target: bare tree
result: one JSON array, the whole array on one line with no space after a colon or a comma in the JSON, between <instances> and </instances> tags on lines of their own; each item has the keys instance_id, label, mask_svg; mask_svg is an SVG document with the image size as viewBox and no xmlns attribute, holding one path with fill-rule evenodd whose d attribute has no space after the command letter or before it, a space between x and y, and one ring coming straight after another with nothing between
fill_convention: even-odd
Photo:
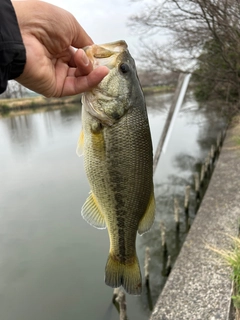
<instances>
[{"instance_id":1,"label":"bare tree","mask_svg":"<svg viewBox=\"0 0 240 320\"><path fill-rule=\"evenodd\" d=\"M143 87L154 86L159 86L159 85L163 86L176 85L178 76L179 75L173 72L161 73L153 69L138 69L138 74L140 82Z\"/></svg>"},{"instance_id":2,"label":"bare tree","mask_svg":"<svg viewBox=\"0 0 240 320\"><path fill-rule=\"evenodd\" d=\"M8 85L6 91L2 94L0 95L0 99L4 99L19 98L26 96L28 92L27 89L17 82L13 80L12 80L8 82Z\"/></svg>"},{"instance_id":3,"label":"bare tree","mask_svg":"<svg viewBox=\"0 0 240 320\"><path fill-rule=\"evenodd\" d=\"M212 89L220 91L227 87L238 92L238 101L240 97L240 85L239 81L240 69L240 0L165 0L165 1L155 0L154 2L144 1L145 5L143 11L130 18L130 26L137 32L142 35L144 49L141 55L145 65L164 70L167 69L178 71L187 72L201 69L198 76L215 84ZM158 43L156 35L163 33L163 29L169 41L162 45ZM146 36L154 35L152 44L147 41Z\"/></svg>"}]
</instances>

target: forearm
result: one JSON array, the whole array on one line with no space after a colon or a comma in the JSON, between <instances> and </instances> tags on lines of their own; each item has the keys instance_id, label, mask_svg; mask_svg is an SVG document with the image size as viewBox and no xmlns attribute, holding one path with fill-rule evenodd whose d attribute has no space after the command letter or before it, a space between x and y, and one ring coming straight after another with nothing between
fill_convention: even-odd
<instances>
[{"instance_id":1,"label":"forearm","mask_svg":"<svg viewBox=\"0 0 240 320\"><path fill-rule=\"evenodd\" d=\"M1 29L0 38L0 94L6 90L8 80L13 79L21 75L22 71L23 72L26 61L26 53L19 28L16 16L14 9L10 0L0 0L0 31Z\"/></svg>"}]
</instances>

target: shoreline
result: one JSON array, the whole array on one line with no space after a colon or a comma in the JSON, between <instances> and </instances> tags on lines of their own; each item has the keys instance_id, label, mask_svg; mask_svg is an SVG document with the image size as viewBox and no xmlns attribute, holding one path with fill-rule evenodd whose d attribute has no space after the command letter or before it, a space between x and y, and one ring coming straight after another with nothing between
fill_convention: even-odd
<instances>
[{"instance_id":1,"label":"shoreline","mask_svg":"<svg viewBox=\"0 0 240 320\"><path fill-rule=\"evenodd\" d=\"M33 97L22 98L4 99L0 99L0 117L17 115L24 114L38 110L42 108L49 108L46 110L53 109L60 109L61 107L65 107L69 105L73 105L78 103L81 104L81 94L78 95L58 98L46 98L43 96L38 95ZM152 87L144 87L143 89L144 95L148 95L152 94L163 93L174 92L174 87L160 86L156 86Z\"/></svg>"},{"instance_id":2,"label":"shoreline","mask_svg":"<svg viewBox=\"0 0 240 320\"><path fill-rule=\"evenodd\" d=\"M59 108L63 106L71 105L73 104L80 103L81 99L81 95L76 95L71 97L55 98L46 98L42 96L38 96L25 98L9 99L0 99L0 117L3 116L11 115L13 113L18 114L25 110L30 111L28 110L34 111L37 109L45 108L49 107L49 108L53 109L57 107Z\"/></svg>"}]
</instances>

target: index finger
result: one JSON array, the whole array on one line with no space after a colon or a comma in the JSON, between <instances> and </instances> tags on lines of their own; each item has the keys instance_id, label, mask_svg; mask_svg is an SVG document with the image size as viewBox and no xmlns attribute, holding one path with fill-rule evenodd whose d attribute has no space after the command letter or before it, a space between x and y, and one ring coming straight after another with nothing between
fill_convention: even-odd
<instances>
[{"instance_id":1,"label":"index finger","mask_svg":"<svg viewBox=\"0 0 240 320\"><path fill-rule=\"evenodd\" d=\"M76 67L75 77L82 76L89 74L93 69L92 63L91 62L88 58L84 51L82 49L78 49L80 50L77 50L74 56L75 63L77 68Z\"/></svg>"}]
</instances>

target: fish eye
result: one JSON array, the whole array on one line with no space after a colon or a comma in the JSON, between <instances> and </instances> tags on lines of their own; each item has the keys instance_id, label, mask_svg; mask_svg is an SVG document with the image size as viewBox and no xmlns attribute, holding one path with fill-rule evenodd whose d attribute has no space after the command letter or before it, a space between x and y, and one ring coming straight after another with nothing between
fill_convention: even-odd
<instances>
[{"instance_id":1,"label":"fish eye","mask_svg":"<svg viewBox=\"0 0 240 320\"><path fill-rule=\"evenodd\" d=\"M122 73L126 73L129 72L130 69L128 65L129 64L123 63L121 65L120 63L119 69Z\"/></svg>"}]
</instances>

